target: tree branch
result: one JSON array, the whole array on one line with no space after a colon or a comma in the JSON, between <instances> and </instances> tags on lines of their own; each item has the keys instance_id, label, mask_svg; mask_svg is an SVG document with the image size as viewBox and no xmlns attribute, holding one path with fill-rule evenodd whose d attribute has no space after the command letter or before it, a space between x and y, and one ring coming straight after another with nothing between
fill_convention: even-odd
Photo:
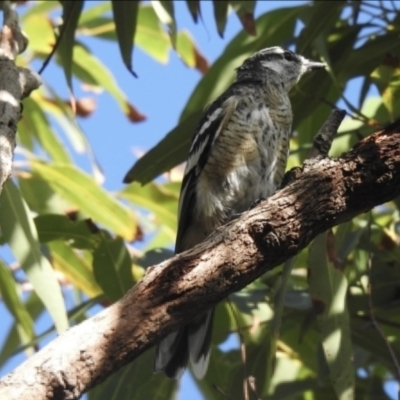
<instances>
[{"instance_id":1,"label":"tree branch","mask_svg":"<svg viewBox=\"0 0 400 400\"><path fill-rule=\"evenodd\" d=\"M11 400L24 398L37 400L46 399L74 399L141 354L169 332L193 316L202 312L302 250L319 234L336 225L352 218L400 195L400 121L385 129L363 140L350 151L337 159L325 158L317 161L299 174L296 180L256 207L215 232L203 243L156 266L149 268L143 279L121 300L92 318L69 330L0 381L0 398Z\"/></svg>"},{"instance_id":2,"label":"tree branch","mask_svg":"<svg viewBox=\"0 0 400 400\"><path fill-rule=\"evenodd\" d=\"M28 69L16 66L14 61L17 55L25 50L28 40L19 28L17 13L13 10L9 1L5 0L3 4L4 22L1 30L0 49L0 193L5 182L11 174L13 155L16 144L16 134L17 124L21 117L21 108L20 103L23 98L28 96L32 91L40 86L41 80L39 76Z\"/></svg>"}]
</instances>

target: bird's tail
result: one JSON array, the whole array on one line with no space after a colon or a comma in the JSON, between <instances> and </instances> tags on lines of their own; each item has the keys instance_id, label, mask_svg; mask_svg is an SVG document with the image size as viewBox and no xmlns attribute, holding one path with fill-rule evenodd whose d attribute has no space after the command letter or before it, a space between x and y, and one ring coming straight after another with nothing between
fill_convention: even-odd
<instances>
[{"instance_id":1,"label":"bird's tail","mask_svg":"<svg viewBox=\"0 0 400 400\"><path fill-rule=\"evenodd\" d=\"M179 379L187 366L189 360L190 360L193 372L197 379L202 379L206 373L209 361L211 343L214 308L206 313L196 318L188 324L176 331L171 333L156 346L156 350L154 368L155 372L163 372L170 378Z\"/></svg>"}]
</instances>

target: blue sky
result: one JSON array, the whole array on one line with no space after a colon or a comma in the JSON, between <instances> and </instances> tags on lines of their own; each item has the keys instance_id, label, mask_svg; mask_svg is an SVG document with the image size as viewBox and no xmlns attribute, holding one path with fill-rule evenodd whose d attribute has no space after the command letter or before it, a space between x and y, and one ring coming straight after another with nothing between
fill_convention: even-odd
<instances>
[{"instance_id":1,"label":"blue sky","mask_svg":"<svg viewBox=\"0 0 400 400\"><path fill-rule=\"evenodd\" d=\"M169 61L166 65L159 64L139 49L135 49L133 58L134 68L139 78L135 79L124 67L116 44L93 39L85 41L97 57L104 62L113 74L133 105L147 117L146 121L134 125L126 119L113 99L104 92L97 99L97 109L91 117L79 121L105 174L104 186L110 190L120 190L123 186L122 181L125 174L135 161L134 150L145 151L157 143L177 123L180 113L201 76L198 71L186 67L172 50ZM194 25L184 1L175 1L178 29L186 28L194 37L200 51L211 64L218 57L226 45L242 29L236 15L232 14L228 20L224 39L220 39L215 26L211 2L202 2L202 21ZM67 97L68 93L62 71L51 64L43 74L43 78L56 88L60 95ZM257 1L256 16L275 8L299 5L300 1ZM179 399L201 400L201 399L189 377L185 375L182 381L182 388ZM12 320L4 306L0 302L0 344L4 339ZM18 356L13 359L0 371L1 376L10 371L23 360L23 356ZM90 172L89 163L86 157L77 155L76 159L79 165ZM37 326L37 332L42 332L50 325L48 318L41 318ZM6 259L10 257L0 248L0 256ZM81 93L78 87L77 94Z\"/></svg>"}]
</instances>

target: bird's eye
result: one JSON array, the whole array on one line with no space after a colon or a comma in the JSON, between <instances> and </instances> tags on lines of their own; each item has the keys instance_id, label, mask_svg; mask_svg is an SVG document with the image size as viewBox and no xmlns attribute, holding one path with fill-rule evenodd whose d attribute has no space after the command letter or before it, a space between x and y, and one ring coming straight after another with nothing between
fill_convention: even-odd
<instances>
[{"instance_id":1,"label":"bird's eye","mask_svg":"<svg viewBox=\"0 0 400 400\"><path fill-rule=\"evenodd\" d=\"M288 61L294 61L295 59L294 55L293 53L289 51L285 51L284 54L284 58Z\"/></svg>"}]
</instances>

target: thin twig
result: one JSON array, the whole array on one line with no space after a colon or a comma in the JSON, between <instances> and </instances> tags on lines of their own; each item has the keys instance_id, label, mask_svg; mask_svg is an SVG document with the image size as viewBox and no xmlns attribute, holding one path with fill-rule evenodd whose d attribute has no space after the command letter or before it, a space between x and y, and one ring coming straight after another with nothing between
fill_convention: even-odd
<instances>
[{"instance_id":1,"label":"thin twig","mask_svg":"<svg viewBox=\"0 0 400 400\"><path fill-rule=\"evenodd\" d=\"M391 21L389 19L387 14L389 13L386 11L382 0L380 0L379 3L380 3L381 11L382 11L381 18L388 24L390 24Z\"/></svg>"},{"instance_id":2,"label":"thin twig","mask_svg":"<svg viewBox=\"0 0 400 400\"><path fill-rule=\"evenodd\" d=\"M311 149L307 158L312 159L318 156L326 157L328 154L332 144L332 142L337 133L339 127L341 123L346 115L346 111L339 109L334 109L328 118L315 136L313 142L313 146Z\"/></svg>"},{"instance_id":3,"label":"thin twig","mask_svg":"<svg viewBox=\"0 0 400 400\"><path fill-rule=\"evenodd\" d=\"M213 388L225 398L228 399L230 399L228 395L218 386L215 383L211 386L213 386Z\"/></svg>"},{"instance_id":4,"label":"thin twig","mask_svg":"<svg viewBox=\"0 0 400 400\"><path fill-rule=\"evenodd\" d=\"M262 400L260 395L258 394L256 386L256 381L255 377L251 376L249 376L248 379L248 384L251 389L253 393L257 398L257 400Z\"/></svg>"},{"instance_id":5,"label":"thin twig","mask_svg":"<svg viewBox=\"0 0 400 400\"><path fill-rule=\"evenodd\" d=\"M361 3L363 4L361 5L366 6L373 8L382 10L386 12L394 12L394 10L385 8L384 6L382 9L382 7L375 4L376 3L375 1L371 2L370 2L365 1Z\"/></svg>"},{"instance_id":6,"label":"thin twig","mask_svg":"<svg viewBox=\"0 0 400 400\"><path fill-rule=\"evenodd\" d=\"M352 114L348 114L348 115L351 119L359 121L371 126L370 121L372 120L363 114L345 98L342 98L343 100L346 104L354 113L359 115L359 116ZM337 106L327 99L321 98L321 101L335 109L336 107Z\"/></svg>"}]
</instances>

